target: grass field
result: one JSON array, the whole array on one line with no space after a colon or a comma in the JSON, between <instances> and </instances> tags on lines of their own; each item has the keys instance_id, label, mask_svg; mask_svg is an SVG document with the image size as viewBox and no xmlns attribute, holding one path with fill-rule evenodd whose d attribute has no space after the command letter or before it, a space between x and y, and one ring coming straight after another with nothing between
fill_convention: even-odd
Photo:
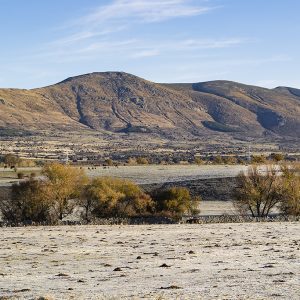
<instances>
[{"instance_id":1,"label":"grass field","mask_svg":"<svg viewBox=\"0 0 300 300\"><path fill-rule=\"evenodd\" d=\"M92 169L91 167L83 167L89 177L105 176L109 176L129 179L139 184L147 184L169 182L176 182L201 179L214 178L234 177L242 171L246 171L248 167L243 165L176 165L147 165L143 166L130 166L108 167L96 167L96 169ZM17 173L20 172L24 173L26 175L30 175L30 173L34 172L38 175L40 171L40 168L18 168L16 173L14 170L0 168L0 186L7 185L17 179Z\"/></svg>"}]
</instances>

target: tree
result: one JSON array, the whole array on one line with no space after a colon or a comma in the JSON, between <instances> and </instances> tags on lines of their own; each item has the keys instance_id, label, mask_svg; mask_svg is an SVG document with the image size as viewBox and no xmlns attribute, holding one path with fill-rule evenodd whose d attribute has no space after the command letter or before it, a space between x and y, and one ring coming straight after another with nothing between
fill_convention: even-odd
<instances>
[{"instance_id":1,"label":"tree","mask_svg":"<svg viewBox=\"0 0 300 300\"><path fill-rule=\"evenodd\" d=\"M226 164L232 164L230 165L237 164L237 158L233 156L228 156L223 158L223 162Z\"/></svg>"},{"instance_id":2,"label":"tree","mask_svg":"<svg viewBox=\"0 0 300 300\"><path fill-rule=\"evenodd\" d=\"M190 194L189 190L187 188L179 187L172 187L172 188L161 190L154 191L152 195L153 199L156 204L156 208L158 212L162 212L170 215L174 217L180 217L184 214L192 214L194 215L200 212L198 208L199 207L200 197L193 198Z\"/></svg>"},{"instance_id":3,"label":"tree","mask_svg":"<svg viewBox=\"0 0 300 300\"><path fill-rule=\"evenodd\" d=\"M105 160L105 165L109 166L113 166L114 164L113 160L109 158Z\"/></svg>"},{"instance_id":4,"label":"tree","mask_svg":"<svg viewBox=\"0 0 300 300\"><path fill-rule=\"evenodd\" d=\"M145 165L149 164L149 162L147 158L143 157L138 157L136 160L137 164L141 165Z\"/></svg>"},{"instance_id":5,"label":"tree","mask_svg":"<svg viewBox=\"0 0 300 300\"><path fill-rule=\"evenodd\" d=\"M49 187L46 182L35 180L31 178L29 180L12 185L11 193L7 193L5 197L2 197L0 204L0 209L4 219L7 221L17 224L18 223L31 221L38 222L51 222L51 200Z\"/></svg>"},{"instance_id":6,"label":"tree","mask_svg":"<svg viewBox=\"0 0 300 300\"><path fill-rule=\"evenodd\" d=\"M106 177L92 179L90 184L86 185L80 198L81 204L85 209L85 219L89 222L91 214L99 217L129 217L148 214L153 208L153 201L148 195L143 192L141 188L134 183L128 180Z\"/></svg>"},{"instance_id":7,"label":"tree","mask_svg":"<svg viewBox=\"0 0 300 300\"><path fill-rule=\"evenodd\" d=\"M79 197L81 190L82 186L87 183L87 178L83 170L73 167L66 165L56 163L45 165L43 169L42 173L45 177L50 189L53 202L53 208L56 213L58 218L61 220L72 212L75 206L75 202L70 200Z\"/></svg>"},{"instance_id":8,"label":"tree","mask_svg":"<svg viewBox=\"0 0 300 300\"><path fill-rule=\"evenodd\" d=\"M200 165L204 163L204 162L200 157L196 156L194 159L195 164L196 164Z\"/></svg>"},{"instance_id":9,"label":"tree","mask_svg":"<svg viewBox=\"0 0 300 300\"><path fill-rule=\"evenodd\" d=\"M273 161L278 162L283 161L284 159L284 155L281 153L271 153L270 157Z\"/></svg>"},{"instance_id":10,"label":"tree","mask_svg":"<svg viewBox=\"0 0 300 300\"><path fill-rule=\"evenodd\" d=\"M252 159L251 160L253 164L262 164L266 162L266 157L263 155L253 155Z\"/></svg>"},{"instance_id":11,"label":"tree","mask_svg":"<svg viewBox=\"0 0 300 300\"><path fill-rule=\"evenodd\" d=\"M286 214L293 215L300 215L300 179L299 174L296 173L300 170L296 168L298 167L293 168L292 166L282 166L281 171L282 169L282 179L283 183L282 184L281 203L280 207L282 212Z\"/></svg>"},{"instance_id":12,"label":"tree","mask_svg":"<svg viewBox=\"0 0 300 300\"><path fill-rule=\"evenodd\" d=\"M16 156L12 154L6 154L3 159L4 164L9 166L10 167L16 166L20 161L19 157Z\"/></svg>"},{"instance_id":13,"label":"tree","mask_svg":"<svg viewBox=\"0 0 300 300\"><path fill-rule=\"evenodd\" d=\"M213 158L213 163L216 164L223 164L223 162L224 162L222 157L220 156L222 155L218 155Z\"/></svg>"},{"instance_id":14,"label":"tree","mask_svg":"<svg viewBox=\"0 0 300 300\"><path fill-rule=\"evenodd\" d=\"M243 173L238 176L238 186L235 191L234 196L235 201L234 202L235 207L242 213L251 212L252 217L264 217L268 216L272 209L280 203L281 199L282 189L281 182L281 178L279 175L279 170L274 166L267 166L263 175L255 165L249 168L247 175Z\"/></svg>"}]
</instances>

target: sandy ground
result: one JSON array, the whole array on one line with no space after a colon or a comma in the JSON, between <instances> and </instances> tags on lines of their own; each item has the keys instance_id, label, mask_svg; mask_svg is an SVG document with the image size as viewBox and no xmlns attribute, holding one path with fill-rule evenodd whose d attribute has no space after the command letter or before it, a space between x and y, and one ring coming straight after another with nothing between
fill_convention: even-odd
<instances>
[{"instance_id":1,"label":"sandy ground","mask_svg":"<svg viewBox=\"0 0 300 300\"><path fill-rule=\"evenodd\" d=\"M0 296L12 296L18 299L36 299L40 296L46 296L50 299L228 299L300 299L300 223L253 223L249 224L171 225L133 226L86 226L1 228L0 247Z\"/></svg>"}]
</instances>

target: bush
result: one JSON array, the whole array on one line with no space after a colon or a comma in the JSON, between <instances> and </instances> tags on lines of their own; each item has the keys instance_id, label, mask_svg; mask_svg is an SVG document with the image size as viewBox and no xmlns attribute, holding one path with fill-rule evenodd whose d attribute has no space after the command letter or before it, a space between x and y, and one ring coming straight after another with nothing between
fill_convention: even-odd
<instances>
[{"instance_id":1,"label":"bush","mask_svg":"<svg viewBox=\"0 0 300 300\"><path fill-rule=\"evenodd\" d=\"M18 172L17 175L18 179L24 179L25 175L23 172Z\"/></svg>"},{"instance_id":2,"label":"bush","mask_svg":"<svg viewBox=\"0 0 300 300\"><path fill-rule=\"evenodd\" d=\"M261 164L266 163L266 159L267 160L265 156L263 155L255 155L251 158L251 162L254 164Z\"/></svg>"},{"instance_id":3,"label":"bush","mask_svg":"<svg viewBox=\"0 0 300 300\"><path fill-rule=\"evenodd\" d=\"M141 165L145 165L149 164L149 162L147 158L143 157L138 157L136 160L137 164Z\"/></svg>"},{"instance_id":4,"label":"bush","mask_svg":"<svg viewBox=\"0 0 300 300\"><path fill-rule=\"evenodd\" d=\"M56 213L58 219L62 220L63 218L72 213L75 203L69 200L79 197L83 185L87 182L87 178L83 170L73 167L67 165L63 165L58 163L54 163L43 166L42 174L46 177L45 181L48 183L53 203L53 208Z\"/></svg>"},{"instance_id":5,"label":"bush","mask_svg":"<svg viewBox=\"0 0 300 300\"><path fill-rule=\"evenodd\" d=\"M213 159L213 163L216 164L223 164L224 163L223 158L219 155L215 156Z\"/></svg>"},{"instance_id":6,"label":"bush","mask_svg":"<svg viewBox=\"0 0 300 300\"><path fill-rule=\"evenodd\" d=\"M300 179L299 174L296 173L300 170L296 168L284 166L282 168L283 175L282 178L283 182L282 184L281 201L281 205L280 207L282 212L289 215L300 215Z\"/></svg>"},{"instance_id":7,"label":"bush","mask_svg":"<svg viewBox=\"0 0 300 300\"><path fill-rule=\"evenodd\" d=\"M168 216L178 218L185 214L190 214L195 215L199 213L199 206L200 198L192 198L188 189L181 187L173 187L168 189L162 190L158 190L153 192L152 197L156 205L156 210L158 213L162 213Z\"/></svg>"},{"instance_id":8,"label":"bush","mask_svg":"<svg viewBox=\"0 0 300 300\"><path fill-rule=\"evenodd\" d=\"M17 224L17 223L33 221L36 222L51 222L51 203L49 189L48 184L41 181L31 179L26 181L15 184L12 186L11 193L2 198L0 202L0 209L4 220Z\"/></svg>"},{"instance_id":9,"label":"bush","mask_svg":"<svg viewBox=\"0 0 300 300\"><path fill-rule=\"evenodd\" d=\"M242 173L238 177L238 186L234 193L234 206L243 214L250 212L253 217L267 217L273 209L281 203L282 199L282 186L283 179L280 175L280 170L278 167L269 165L262 173L256 166L250 167L247 174Z\"/></svg>"},{"instance_id":10,"label":"bush","mask_svg":"<svg viewBox=\"0 0 300 300\"><path fill-rule=\"evenodd\" d=\"M270 159L276 162L279 162L284 160L285 158L283 154L281 153L271 153L270 155Z\"/></svg>"},{"instance_id":11,"label":"bush","mask_svg":"<svg viewBox=\"0 0 300 300\"><path fill-rule=\"evenodd\" d=\"M139 187L134 183L128 180L117 179L117 178L102 177L93 179L89 184L84 187L79 203L85 208L84 218L88 221L90 220L91 216L102 217L129 217L147 215L153 211L153 202L149 195L145 194L140 187Z\"/></svg>"},{"instance_id":12,"label":"bush","mask_svg":"<svg viewBox=\"0 0 300 300\"><path fill-rule=\"evenodd\" d=\"M195 157L194 159L194 163L199 165L204 164L204 161L199 157Z\"/></svg>"}]
</instances>

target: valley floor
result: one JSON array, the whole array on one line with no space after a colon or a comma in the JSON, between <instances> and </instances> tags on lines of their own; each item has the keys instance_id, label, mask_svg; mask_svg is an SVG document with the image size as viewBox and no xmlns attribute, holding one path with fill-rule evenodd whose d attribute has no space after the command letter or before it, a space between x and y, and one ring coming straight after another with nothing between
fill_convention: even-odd
<instances>
[{"instance_id":1,"label":"valley floor","mask_svg":"<svg viewBox=\"0 0 300 300\"><path fill-rule=\"evenodd\" d=\"M217 224L195 225L85 226L1 228L0 243L0 298L7 299L36 299L41 296L53 299L211 299L300 299L300 268L300 223L289 223Z\"/></svg>"}]
</instances>

